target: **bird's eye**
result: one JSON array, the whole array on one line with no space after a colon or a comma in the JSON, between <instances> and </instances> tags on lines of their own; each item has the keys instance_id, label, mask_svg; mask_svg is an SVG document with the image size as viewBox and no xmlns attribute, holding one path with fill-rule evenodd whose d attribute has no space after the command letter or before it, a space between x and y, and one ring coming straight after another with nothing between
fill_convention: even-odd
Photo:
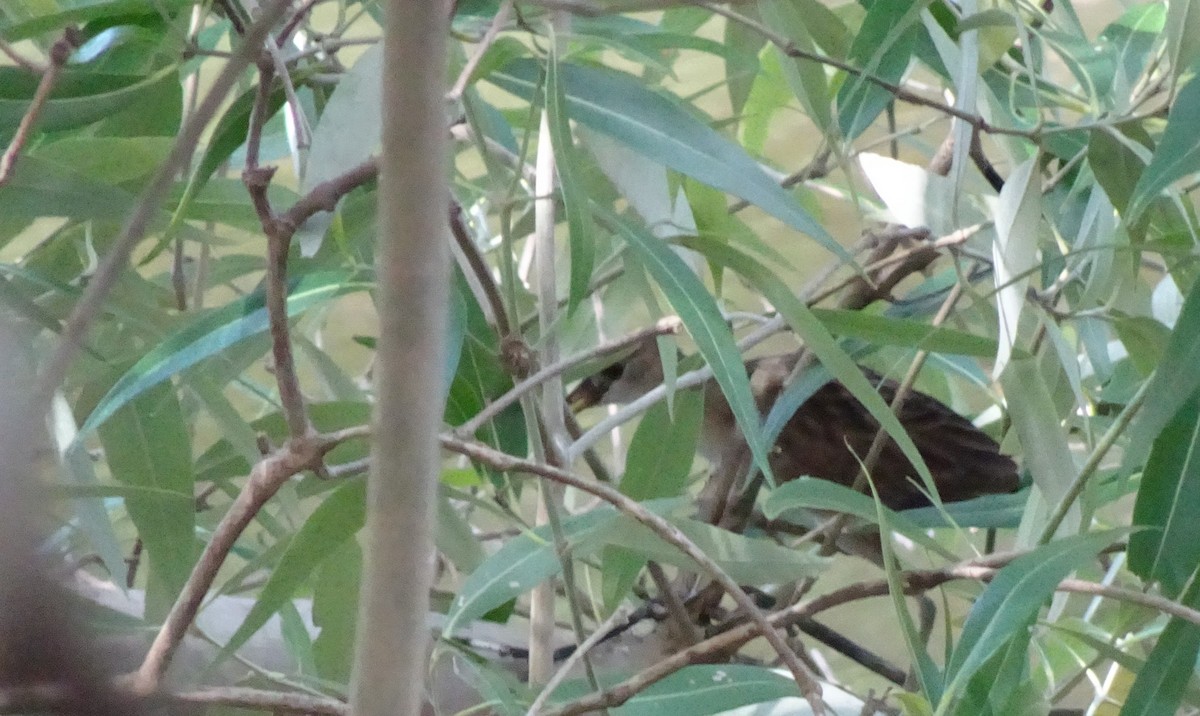
<instances>
[{"instance_id":1,"label":"bird's eye","mask_svg":"<svg viewBox=\"0 0 1200 716\"><path fill-rule=\"evenodd\" d=\"M621 378L624 371L624 365L621 363L616 363L607 367L600 372L601 376L610 382L614 382Z\"/></svg>"}]
</instances>

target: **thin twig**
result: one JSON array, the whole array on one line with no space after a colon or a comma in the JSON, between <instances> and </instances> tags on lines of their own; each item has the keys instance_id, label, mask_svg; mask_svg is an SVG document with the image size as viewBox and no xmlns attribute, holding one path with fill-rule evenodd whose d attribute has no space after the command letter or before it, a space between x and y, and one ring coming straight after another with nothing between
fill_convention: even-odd
<instances>
[{"instance_id":1,"label":"thin twig","mask_svg":"<svg viewBox=\"0 0 1200 716\"><path fill-rule=\"evenodd\" d=\"M242 177L267 240L267 267L264 289L274 364L274 373L285 418L291 438L298 439L312 432L295 365L287 313L287 274L289 249L294 232L278 222L268 196L268 189L276 168L259 166L259 155L263 129L269 114L271 88L275 75L276 65L269 53L265 51L258 57L259 82L251 114L246 145L246 163Z\"/></svg>"},{"instance_id":2,"label":"thin twig","mask_svg":"<svg viewBox=\"0 0 1200 716\"><path fill-rule=\"evenodd\" d=\"M589 695L547 712L543 716L573 716L601 708L619 706L652 684L691 664L711 662L715 655L732 653L757 636L758 627L753 624L743 624L691 647L671 655L602 692ZM910 571L900 574L906 596L927 591L948 582L965 579L984 580L992 578L997 570L1027 552L1010 552L994 554L939 569ZM768 620L775 628L784 628L841 605L888 594L889 586L887 578L856 583L793 605L769 615ZM1069 579L1059 583L1059 591L1096 594L1153 608L1200 625L1200 612L1177 603L1137 591Z\"/></svg>"},{"instance_id":3,"label":"thin twig","mask_svg":"<svg viewBox=\"0 0 1200 716\"><path fill-rule=\"evenodd\" d=\"M1099 441L1049 517L1038 542L1044 544L1050 541L1069 512L1071 507L1081 494L1111 448L1122 434L1143 405L1152 381L1148 379L1142 383L1138 390Z\"/></svg>"},{"instance_id":4,"label":"thin twig","mask_svg":"<svg viewBox=\"0 0 1200 716\"><path fill-rule=\"evenodd\" d=\"M137 694L152 694L160 687L162 677L174 654L233 545L261 508L289 478L303 471L321 466L324 456L342 441L337 438L350 439L368 434L368 429L359 427L341 433L290 440L278 451L260 460L254 467L245 485L214 531L153 642L140 667L131 676L130 686Z\"/></svg>"},{"instance_id":5,"label":"thin twig","mask_svg":"<svg viewBox=\"0 0 1200 716\"><path fill-rule=\"evenodd\" d=\"M680 320L672 315L658 321L655 325L635 332L564 359L553 365L543 368L519 383L495 401L491 403L469 420L453 430L460 437L469 438L481 427L501 412L517 401L530 390L542 384L549 378L563 373L598 357L608 355L641 342L651 336L676 334L681 326Z\"/></svg>"},{"instance_id":6,"label":"thin twig","mask_svg":"<svg viewBox=\"0 0 1200 716\"><path fill-rule=\"evenodd\" d=\"M0 37L0 52L6 56L16 64L30 72L37 74L42 74L46 72L48 68L32 60L26 58L16 51L14 47L8 42Z\"/></svg>"},{"instance_id":7,"label":"thin twig","mask_svg":"<svg viewBox=\"0 0 1200 716\"><path fill-rule=\"evenodd\" d=\"M23 116L7 149L0 158L0 187L4 186L11 178L19 155L27 142L56 83L61 70L82 39L80 32L75 27L71 26L64 30L63 35L53 45L49 53L49 63L45 69L28 108Z\"/></svg>"},{"instance_id":8,"label":"thin twig","mask_svg":"<svg viewBox=\"0 0 1200 716\"><path fill-rule=\"evenodd\" d=\"M908 103L929 108L961 120L984 132L1036 140L1041 132L1040 127L1029 130L995 126L979 115L966 112L950 105L918 95L901 86L883 79L850 64L832 57L807 51L798 47L789 39L779 34L761 22L736 12L719 4L711 2L696 2L697 5L755 31L789 57L807 60L835 68L873 84L891 93L895 98Z\"/></svg>"},{"instance_id":9,"label":"thin twig","mask_svg":"<svg viewBox=\"0 0 1200 716\"><path fill-rule=\"evenodd\" d=\"M750 627L764 637L791 671L802 694L808 699L816 714L824 714L820 684L813 673L800 661L782 636L767 620L765 616L745 591L710 557L669 521L645 509L642 505L611 487L585 479L563 469L506 454L474 441L466 441L444 433L439 440L445 449L468 456L497 470L537 475L557 483L575 488L604 500L646 527L694 561L704 573L718 582L751 620Z\"/></svg>"},{"instance_id":10,"label":"thin twig","mask_svg":"<svg viewBox=\"0 0 1200 716\"><path fill-rule=\"evenodd\" d=\"M575 667L591 649L608 637L614 628L628 616L624 610L616 609L606 620L596 627L593 631L563 662L547 682L526 712L526 716L537 716L559 685L567 678Z\"/></svg>"},{"instance_id":11,"label":"thin twig","mask_svg":"<svg viewBox=\"0 0 1200 716\"><path fill-rule=\"evenodd\" d=\"M500 32L509 21L513 8L513 0L504 0L497 11L475 50L463 67L453 85L447 94L447 100L452 103L457 102L465 91L468 82L478 66L482 58L494 43Z\"/></svg>"},{"instance_id":12,"label":"thin twig","mask_svg":"<svg viewBox=\"0 0 1200 716\"><path fill-rule=\"evenodd\" d=\"M464 221L462 205L452 199L449 215L451 232L476 281L483 292L486 305L490 310L498 337L503 339L512 335L512 328L504 306L503 299L487 264L475 243L470 236Z\"/></svg>"}]
</instances>

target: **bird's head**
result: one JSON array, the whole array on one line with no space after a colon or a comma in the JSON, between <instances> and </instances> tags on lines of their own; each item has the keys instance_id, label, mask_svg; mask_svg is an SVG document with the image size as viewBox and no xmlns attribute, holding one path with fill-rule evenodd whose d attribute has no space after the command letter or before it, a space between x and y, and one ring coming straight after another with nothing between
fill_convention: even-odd
<instances>
[{"instance_id":1,"label":"bird's head","mask_svg":"<svg viewBox=\"0 0 1200 716\"><path fill-rule=\"evenodd\" d=\"M663 371L656 340L652 337L637 344L631 352L580 382L566 397L574 413L601 404L623 404L634 400L663 382Z\"/></svg>"}]
</instances>

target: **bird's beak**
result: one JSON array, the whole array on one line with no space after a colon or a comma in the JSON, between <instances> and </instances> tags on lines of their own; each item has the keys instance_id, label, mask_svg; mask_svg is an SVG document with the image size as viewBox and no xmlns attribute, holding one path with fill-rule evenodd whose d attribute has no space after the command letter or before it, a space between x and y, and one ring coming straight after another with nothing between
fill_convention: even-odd
<instances>
[{"instance_id":1,"label":"bird's beak","mask_svg":"<svg viewBox=\"0 0 1200 716\"><path fill-rule=\"evenodd\" d=\"M599 404L603 393L593 378L589 377L579 383L567 396L567 402L572 412L576 413Z\"/></svg>"}]
</instances>

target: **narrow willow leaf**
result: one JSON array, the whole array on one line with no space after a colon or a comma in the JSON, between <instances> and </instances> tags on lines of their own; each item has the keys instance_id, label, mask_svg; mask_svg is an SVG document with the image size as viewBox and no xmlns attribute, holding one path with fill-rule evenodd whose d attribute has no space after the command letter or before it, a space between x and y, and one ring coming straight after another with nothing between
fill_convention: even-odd
<instances>
[{"instance_id":1,"label":"narrow willow leaf","mask_svg":"<svg viewBox=\"0 0 1200 716\"><path fill-rule=\"evenodd\" d=\"M1200 626L1178 618L1171 618L1129 691L1120 716L1152 716L1178 714L1184 692L1195 671L1197 657L1200 652ZM1188 606L1194 608L1200 606L1200 582L1193 582L1181 601Z\"/></svg>"},{"instance_id":2,"label":"narrow willow leaf","mask_svg":"<svg viewBox=\"0 0 1200 716\"><path fill-rule=\"evenodd\" d=\"M1200 563L1200 543L1193 538L1195 527L1200 521L1200 391L1193 394L1155 440L1143 473L1133 514L1133 525L1150 528L1131 534L1128 552L1130 570L1148 582L1159 582L1167 596L1178 596Z\"/></svg>"},{"instance_id":3,"label":"narrow willow leaf","mask_svg":"<svg viewBox=\"0 0 1200 716\"><path fill-rule=\"evenodd\" d=\"M164 617L185 583L196 557L194 483L189 432L173 386L159 384L121 407L99 432L112 477L130 487L172 493L178 497L163 499L153 492L141 491L125 496L125 505L143 543L147 557L146 594L147 620L154 622Z\"/></svg>"},{"instance_id":4,"label":"narrow willow leaf","mask_svg":"<svg viewBox=\"0 0 1200 716\"><path fill-rule=\"evenodd\" d=\"M267 581L250 611L222 649L218 661L234 653L293 597L315 568L340 548L362 528L365 517L366 481L357 480L341 486L325 497L289 542L277 565L271 570Z\"/></svg>"},{"instance_id":5,"label":"narrow willow leaf","mask_svg":"<svg viewBox=\"0 0 1200 716\"><path fill-rule=\"evenodd\" d=\"M168 337L140 360L117 382L96 406L80 430L81 436L98 427L117 410L149 388L242 340L266 330L269 324L263 293L259 291L246 298L229 304L218 310L205 314L189 325ZM319 303L348 293L370 289L372 284L344 272L310 274L290 283L287 305L289 317Z\"/></svg>"},{"instance_id":6,"label":"narrow willow leaf","mask_svg":"<svg viewBox=\"0 0 1200 716\"><path fill-rule=\"evenodd\" d=\"M848 60L863 69L865 73L891 83L898 83L907 69L917 40L919 11L926 3L915 0L899 1L872 3L852 43ZM855 138L867 129L893 98L889 91L859 75L847 77L837 94L838 124L843 137L849 140Z\"/></svg>"},{"instance_id":7,"label":"narrow willow leaf","mask_svg":"<svg viewBox=\"0 0 1200 716\"><path fill-rule=\"evenodd\" d=\"M917 320L893 317L856 310L813 308L812 312L832 335L864 339L875 345L895 345L938 353L984 357L994 356L999 346L994 339L960 330L934 326Z\"/></svg>"},{"instance_id":8,"label":"narrow willow leaf","mask_svg":"<svg viewBox=\"0 0 1200 716\"><path fill-rule=\"evenodd\" d=\"M826 568L829 561L813 552L806 552L781 546L765 538L751 538L693 519L670 519L673 525L739 584L762 585L785 582L815 576ZM601 543L627 548L647 558L692 571L700 571L699 566L677 548L629 516L621 515L594 538Z\"/></svg>"},{"instance_id":9,"label":"narrow willow leaf","mask_svg":"<svg viewBox=\"0 0 1200 716\"><path fill-rule=\"evenodd\" d=\"M459 590L446 616L443 634L450 637L462 625L474 620L532 588L560 570L562 562L550 535L550 527L548 525L510 540L474 570ZM563 521L562 527L569 551L583 544L598 548L593 539L618 518L617 512L607 507L603 507Z\"/></svg>"},{"instance_id":10,"label":"narrow willow leaf","mask_svg":"<svg viewBox=\"0 0 1200 716\"><path fill-rule=\"evenodd\" d=\"M571 315L589 291L595 251L594 237L588 226L587 198L575 174L581 160L575 150L570 128L568 110L556 40L552 37L550 43L551 47L546 68L546 115L553 147L558 184L567 220L570 251L570 273L567 308L567 314Z\"/></svg>"},{"instance_id":11,"label":"narrow willow leaf","mask_svg":"<svg viewBox=\"0 0 1200 716\"><path fill-rule=\"evenodd\" d=\"M566 102L572 118L590 128L610 136L664 165L709 185L750 201L793 228L809 235L838 257L851 262L846 250L835 240L739 146L721 136L682 107L680 100L651 91L635 78L612 70L563 64L561 68L566 90ZM488 77L492 83L526 100L532 99L536 93L540 68L531 60L519 59Z\"/></svg>"},{"instance_id":12,"label":"narrow willow leaf","mask_svg":"<svg viewBox=\"0 0 1200 716\"><path fill-rule=\"evenodd\" d=\"M1172 0L1168 5L1166 24L1167 50L1172 77L1177 80L1186 73L1200 54L1200 3L1190 0Z\"/></svg>"},{"instance_id":13,"label":"narrow willow leaf","mask_svg":"<svg viewBox=\"0 0 1200 716\"><path fill-rule=\"evenodd\" d=\"M663 242L612 216L611 226L638 254L643 263L667 296L711 368L750 447L757 466L770 481L774 479L768 460L767 446L763 437L761 421L744 364L729 328L711 294L677 254Z\"/></svg>"},{"instance_id":14,"label":"narrow willow leaf","mask_svg":"<svg viewBox=\"0 0 1200 716\"><path fill-rule=\"evenodd\" d=\"M1055 505L1064 498L1067 488L1077 475L1077 469L1069 451L1067 440L1046 382L1038 368L1037 359L1015 360L1001 379L1008 401L1009 414L1021 443L1024 464L1049 505ZM1074 534L1080 529L1080 514L1078 506L1073 506L1059 529L1060 534ZM1047 515L1038 515L1039 524L1030 526L1040 530Z\"/></svg>"},{"instance_id":15,"label":"narrow willow leaf","mask_svg":"<svg viewBox=\"0 0 1200 716\"><path fill-rule=\"evenodd\" d=\"M785 78L794 94L819 130L827 134L832 128L832 100L824 65L805 59L786 57L781 50L775 49L775 54L783 69ZM819 29L814 26L813 20L818 16L826 16L826 20L833 25L840 25L840 20L823 5L812 0L801 0L797 3L786 0L760 0L759 7L762 18L772 26L780 28L799 49L814 54L818 53L817 38L827 40L829 35L821 34Z\"/></svg>"},{"instance_id":16,"label":"narrow willow leaf","mask_svg":"<svg viewBox=\"0 0 1200 716\"><path fill-rule=\"evenodd\" d=\"M72 2L24 3L28 13L6 20L0 20L0 36L10 43L42 33L60 29L65 25L77 23L81 24L99 18L167 13L191 7L194 0L76 0Z\"/></svg>"},{"instance_id":17,"label":"narrow willow leaf","mask_svg":"<svg viewBox=\"0 0 1200 716\"><path fill-rule=\"evenodd\" d=\"M947 675L934 664L916 626L913 622L905 600L905 592L900 565L892 546L889 511L883 506L873 481L869 483L881 535L880 546L889 595L898 619L914 668L914 675L921 688L921 693L931 701L940 701Z\"/></svg>"},{"instance_id":18,"label":"narrow willow leaf","mask_svg":"<svg viewBox=\"0 0 1200 716\"><path fill-rule=\"evenodd\" d=\"M1001 191L995 218L997 236L993 248L997 294L997 311L999 318L999 348L993 372L996 376L1001 375L1009 360L1017 340L1018 323L1024 306L1029 279L1028 274L1037 264L1037 242L1041 213L1041 183L1038 168L1038 156L1034 156L1022 163L1014 170Z\"/></svg>"},{"instance_id":19,"label":"narrow willow leaf","mask_svg":"<svg viewBox=\"0 0 1200 716\"><path fill-rule=\"evenodd\" d=\"M997 573L971 610L947 666L945 699L955 699L957 689L962 688L977 669L999 652L1018 630L1029 628L1041 607L1054 592L1061 580L1119 537L1119 530L1102 533L1072 536L1050 543L1016 559Z\"/></svg>"},{"instance_id":20,"label":"narrow willow leaf","mask_svg":"<svg viewBox=\"0 0 1200 716\"><path fill-rule=\"evenodd\" d=\"M101 74L73 69L69 66L57 76L53 92L45 103L38 117L38 129L47 132L79 128L105 118L158 91L163 84L175 85L178 81L178 66L167 66L148 76ZM17 127L26 112L38 86L38 75L17 67L0 67L0 86L5 88L0 100L0 127ZM0 135L6 141L10 138L1 130Z\"/></svg>"},{"instance_id":21,"label":"narrow willow leaf","mask_svg":"<svg viewBox=\"0 0 1200 716\"><path fill-rule=\"evenodd\" d=\"M873 524L878 524L878 511L872 497L843 485L827 480L806 476L802 476L777 487L770 491L762 507L764 516L775 520L788 511L799 508L838 512L854 516ZM887 517L890 527L922 546L953 560L954 556L927 534L924 528L911 522L904 513L898 513L888 510Z\"/></svg>"},{"instance_id":22,"label":"narrow willow leaf","mask_svg":"<svg viewBox=\"0 0 1200 716\"><path fill-rule=\"evenodd\" d=\"M1131 424L1122 469L1130 472L1142 465L1156 437L1176 415L1184 404L1200 387L1200 372L1194 368L1200 364L1200 282L1196 282L1186 297L1166 348L1152 378L1142 409Z\"/></svg>"},{"instance_id":23,"label":"narrow willow leaf","mask_svg":"<svg viewBox=\"0 0 1200 716\"><path fill-rule=\"evenodd\" d=\"M800 695L794 679L764 667L739 664L690 665L643 690L621 707L621 716L702 716L724 712L741 707ZM788 710L798 716L805 712Z\"/></svg>"},{"instance_id":24,"label":"narrow willow leaf","mask_svg":"<svg viewBox=\"0 0 1200 716\"><path fill-rule=\"evenodd\" d=\"M1193 79L1180 89L1171 105L1167 120L1167 126L1155 150L1152 158L1135 185L1125 217L1127 223L1136 223L1141 214L1158 195L1176 181L1195 172L1200 169L1200 133L1197 126L1197 118L1200 114L1200 83ZM1180 3L1184 5L1193 5L1191 10L1200 28L1200 6L1190 3Z\"/></svg>"}]
</instances>

